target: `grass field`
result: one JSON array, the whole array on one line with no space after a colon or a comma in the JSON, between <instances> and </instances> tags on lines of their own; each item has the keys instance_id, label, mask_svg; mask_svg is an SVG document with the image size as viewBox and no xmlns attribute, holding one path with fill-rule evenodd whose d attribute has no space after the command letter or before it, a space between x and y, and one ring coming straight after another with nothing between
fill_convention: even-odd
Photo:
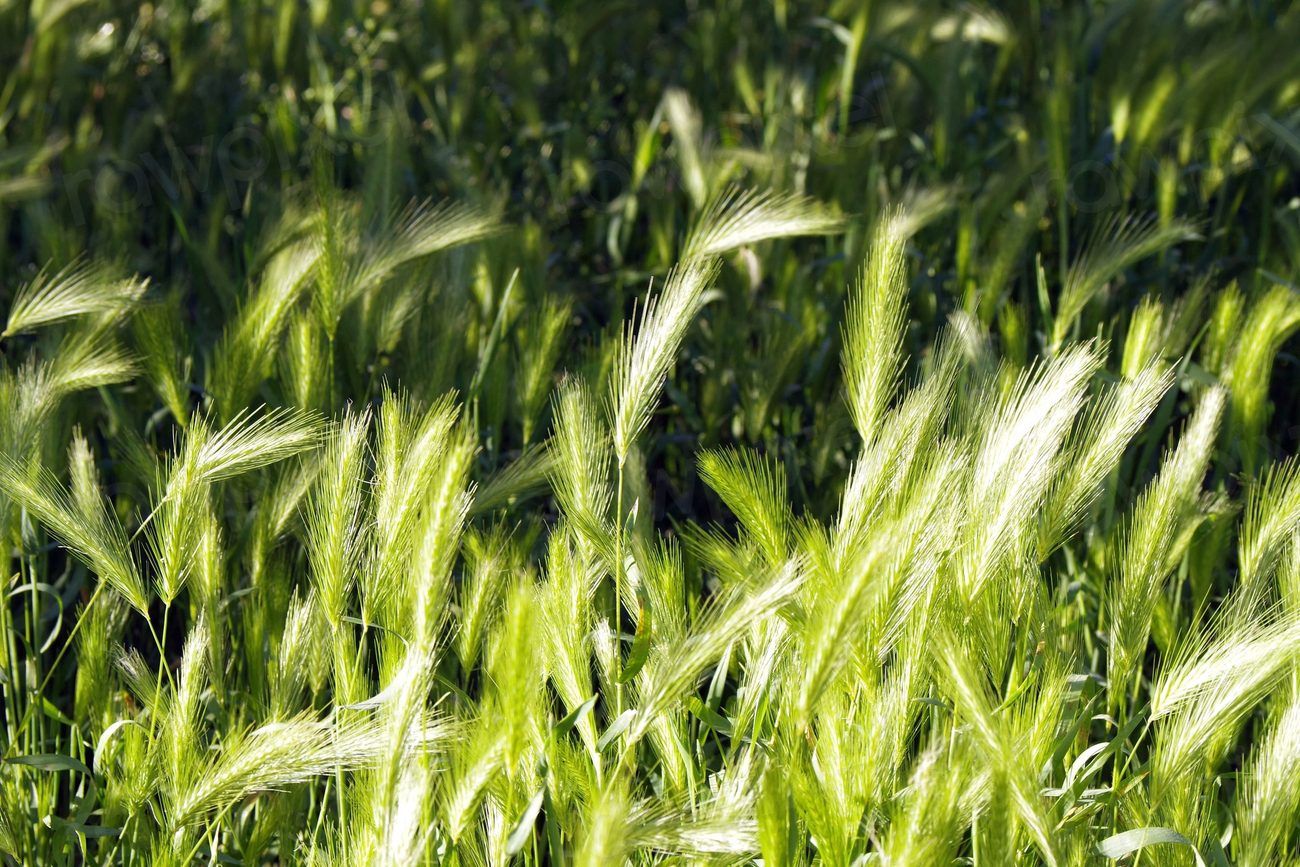
<instances>
[{"instance_id":1,"label":"grass field","mask_svg":"<svg viewBox=\"0 0 1300 867\"><path fill-rule=\"evenodd\" d=\"M1300 461L1300 183L1300 9L1272 0L918 2L447 2L0 0L0 524L8 566L0 657L0 855L9 864L632 865L1300 865Z\"/></svg>"}]
</instances>

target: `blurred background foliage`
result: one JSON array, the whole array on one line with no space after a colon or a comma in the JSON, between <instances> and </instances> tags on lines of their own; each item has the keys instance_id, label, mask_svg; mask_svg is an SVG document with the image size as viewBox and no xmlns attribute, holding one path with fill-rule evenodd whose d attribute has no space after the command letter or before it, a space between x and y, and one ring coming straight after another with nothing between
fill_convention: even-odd
<instances>
[{"instance_id":1,"label":"blurred background foliage","mask_svg":"<svg viewBox=\"0 0 1300 867\"><path fill-rule=\"evenodd\" d=\"M1050 293L1065 280L1069 259L1119 211L1170 223L1179 214L1193 219L1201 237L1082 317L1084 334L1103 326L1109 306L1131 305L1142 292L1174 292L1210 269L1252 291L1266 270L1294 274L1300 249L1295 196L1298 16L1272 2L1005 3L998 8L952 3L417 3L9 2L0 5L0 219L7 241L0 253L8 287L36 263L67 261L87 251L185 290L187 327L198 347L211 343L209 303L233 304L255 238L299 185L313 153L329 152L340 184L362 189L372 203L419 195L470 197L502 202L515 231L505 243L532 263L528 279L574 296L584 328L598 331L646 278L672 261L673 245L705 191L730 178L808 192L868 221L884 204L913 194L930 197L935 218L913 247L920 261L913 305L927 332L953 308L976 309L989 325L1001 315L1015 345L1033 342L1042 307L1033 266L1042 261ZM765 275L759 315L792 316L791 338L809 342L796 357L813 365L783 378L813 389L835 329L798 327L831 320L862 247L860 230L826 255ZM706 334L702 363L731 364L752 355L742 334ZM742 396L700 395L698 424L717 427ZM673 86L688 94L693 109L663 99ZM1286 446L1295 434L1285 425L1273 437ZM755 375L735 369L736 391Z\"/></svg>"}]
</instances>

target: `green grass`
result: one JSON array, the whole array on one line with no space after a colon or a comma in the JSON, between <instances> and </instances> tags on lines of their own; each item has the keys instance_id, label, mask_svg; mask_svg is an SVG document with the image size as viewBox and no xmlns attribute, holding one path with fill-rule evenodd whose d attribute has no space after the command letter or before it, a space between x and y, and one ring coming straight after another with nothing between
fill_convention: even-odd
<instances>
[{"instance_id":1,"label":"green grass","mask_svg":"<svg viewBox=\"0 0 1300 867\"><path fill-rule=\"evenodd\" d=\"M933 2L503 3L105 3L0 0L0 297L0 526L9 563L0 646L0 857L13 864L522 864L1007 865L1300 864L1300 382L1293 337L1300 328L1300 15L1286 3L1021 0L993 6Z\"/></svg>"}]
</instances>

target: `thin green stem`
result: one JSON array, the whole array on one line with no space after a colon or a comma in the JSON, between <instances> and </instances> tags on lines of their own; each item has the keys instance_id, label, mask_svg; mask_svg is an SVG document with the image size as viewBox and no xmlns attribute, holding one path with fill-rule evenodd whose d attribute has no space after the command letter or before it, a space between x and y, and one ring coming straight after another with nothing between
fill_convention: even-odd
<instances>
[{"instance_id":1,"label":"thin green stem","mask_svg":"<svg viewBox=\"0 0 1300 867\"><path fill-rule=\"evenodd\" d=\"M622 715L624 708L624 698L622 684L622 592L624 565L623 545L624 525L624 510L623 506L624 486L624 457L620 456L618 464L617 494L615 504L616 519L615 538L614 587L614 603L613 622L614 640L613 657L615 700L615 719Z\"/></svg>"}]
</instances>

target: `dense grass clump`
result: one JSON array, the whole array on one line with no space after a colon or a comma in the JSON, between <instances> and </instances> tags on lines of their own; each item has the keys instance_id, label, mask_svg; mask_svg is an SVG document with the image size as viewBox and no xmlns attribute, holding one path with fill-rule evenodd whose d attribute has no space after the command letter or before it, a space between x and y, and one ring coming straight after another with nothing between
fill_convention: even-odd
<instances>
[{"instance_id":1,"label":"dense grass clump","mask_svg":"<svg viewBox=\"0 0 1300 867\"><path fill-rule=\"evenodd\" d=\"M1300 391L1292 338L1300 327L1300 11L1275 2L904 2L532 3L0 2L0 298L0 525L8 567L0 655L0 857L13 864L521 864L1008 865L1300 863L1300 462Z\"/></svg>"}]
</instances>

